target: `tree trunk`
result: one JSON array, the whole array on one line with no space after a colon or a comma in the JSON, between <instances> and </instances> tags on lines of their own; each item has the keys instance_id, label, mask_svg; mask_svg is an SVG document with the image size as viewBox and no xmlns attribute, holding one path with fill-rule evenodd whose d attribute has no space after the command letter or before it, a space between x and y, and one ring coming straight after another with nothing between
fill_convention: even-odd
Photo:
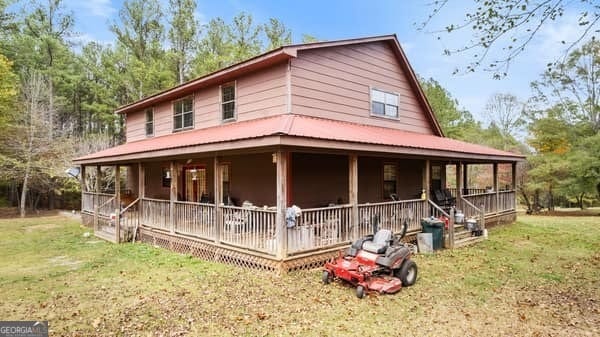
<instances>
[{"instance_id":1,"label":"tree trunk","mask_svg":"<svg viewBox=\"0 0 600 337\"><path fill-rule=\"evenodd\" d=\"M579 208L582 210L584 209L583 200L585 196L585 192L582 192L578 198L577 199Z\"/></svg>"},{"instance_id":2,"label":"tree trunk","mask_svg":"<svg viewBox=\"0 0 600 337\"><path fill-rule=\"evenodd\" d=\"M24 218L26 214L26 200L28 187L28 183L30 171L30 160L27 161L26 167L21 194L20 203L20 218Z\"/></svg>"}]
</instances>

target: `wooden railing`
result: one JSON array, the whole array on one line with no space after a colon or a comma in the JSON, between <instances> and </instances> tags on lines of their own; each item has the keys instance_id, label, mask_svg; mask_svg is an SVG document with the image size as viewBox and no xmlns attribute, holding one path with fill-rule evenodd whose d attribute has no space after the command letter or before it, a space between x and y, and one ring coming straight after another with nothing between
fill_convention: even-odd
<instances>
[{"instance_id":1,"label":"wooden railing","mask_svg":"<svg viewBox=\"0 0 600 337\"><path fill-rule=\"evenodd\" d=\"M434 202L430 200L428 200L428 201L430 208L429 216L434 216L435 218L439 218L443 216L450 218L450 214L440 207Z\"/></svg>"},{"instance_id":2,"label":"wooden railing","mask_svg":"<svg viewBox=\"0 0 600 337\"><path fill-rule=\"evenodd\" d=\"M122 237L118 240L126 242L132 241L134 237L134 233L137 229L139 225L140 218L140 214L139 209L140 199L138 198L121 210L119 218L120 236Z\"/></svg>"},{"instance_id":3,"label":"wooden railing","mask_svg":"<svg viewBox=\"0 0 600 337\"><path fill-rule=\"evenodd\" d=\"M274 255L277 249L277 243L275 234L276 230L276 211L257 208L250 208L231 206L219 206L222 216L220 234L220 240L222 243Z\"/></svg>"},{"instance_id":4,"label":"wooden railing","mask_svg":"<svg viewBox=\"0 0 600 337\"><path fill-rule=\"evenodd\" d=\"M215 205L209 204L191 202L177 201L174 204L174 228L175 232L183 234L197 236L206 239L214 239L216 234L215 209Z\"/></svg>"},{"instance_id":5,"label":"wooden railing","mask_svg":"<svg viewBox=\"0 0 600 337\"><path fill-rule=\"evenodd\" d=\"M95 193L91 192L82 192L82 198L81 211L84 212L93 213L94 211L94 205Z\"/></svg>"},{"instance_id":6,"label":"wooden railing","mask_svg":"<svg viewBox=\"0 0 600 337\"><path fill-rule=\"evenodd\" d=\"M428 215L427 201L420 199L415 199L411 200L407 200L376 203L358 204L359 218L359 222L358 237L373 233L376 225L378 229L390 229L395 233L401 232L403 223L408 224L407 232L419 231L421 227L420 223L420 219Z\"/></svg>"},{"instance_id":7,"label":"wooden railing","mask_svg":"<svg viewBox=\"0 0 600 337\"><path fill-rule=\"evenodd\" d=\"M301 214L297 220L295 226L287 228L287 252L294 253L347 243L354 239L353 232L351 217L352 209L352 205L340 205L331 207L302 209Z\"/></svg>"},{"instance_id":8,"label":"wooden railing","mask_svg":"<svg viewBox=\"0 0 600 337\"><path fill-rule=\"evenodd\" d=\"M142 216L141 217L141 223L146 226L155 228L159 229L168 230L170 229L170 200L165 200L157 199L143 198L141 201Z\"/></svg>"},{"instance_id":9,"label":"wooden railing","mask_svg":"<svg viewBox=\"0 0 600 337\"><path fill-rule=\"evenodd\" d=\"M482 209L478 207L469 200L465 196L457 199L457 204L456 208L462 211L465 217L465 219L472 218L478 219L480 225L483 223L485 214Z\"/></svg>"},{"instance_id":10,"label":"wooden railing","mask_svg":"<svg viewBox=\"0 0 600 337\"><path fill-rule=\"evenodd\" d=\"M499 193L498 200L498 204L497 211L500 212L511 211L516 209L516 196L515 191L500 191Z\"/></svg>"},{"instance_id":11,"label":"wooden railing","mask_svg":"<svg viewBox=\"0 0 600 337\"><path fill-rule=\"evenodd\" d=\"M485 212L485 214L491 214L496 213L496 192L491 192L489 193L484 193L469 195L463 195L463 199L468 201L475 206Z\"/></svg>"}]
</instances>

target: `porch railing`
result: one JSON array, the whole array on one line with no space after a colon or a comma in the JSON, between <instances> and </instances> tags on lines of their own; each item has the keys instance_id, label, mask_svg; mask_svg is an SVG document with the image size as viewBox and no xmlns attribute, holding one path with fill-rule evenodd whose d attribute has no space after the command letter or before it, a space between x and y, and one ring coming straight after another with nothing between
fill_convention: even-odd
<instances>
[{"instance_id":1,"label":"porch railing","mask_svg":"<svg viewBox=\"0 0 600 337\"><path fill-rule=\"evenodd\" d=\"M500 191L499 193L498 206L497 211L499 212L512 211L516 209L516 192L513 190L509 191Z\"/></svg>"},{"instance_id":2,"label":"porch railing","mask_svg":"<svg viewBox=\"0 0 600 337\"><path fill-rule=\"evenodd\" d=\"M469 200L466 195L461 198L458 198L456 205L457 209L462 211L466 219L473 218L479 219L481 225L484 218L485 214L483 210Z\"/></svg>"},{"instance_id":3,"label":"porch railing","mask_svg":"<svg viewBox=\"0 0 600 337\"><path fill-rule=\"evenodd\" d=\"M464 195L463 198L478 208L484 211L485 214L491 214L496 213L496 192L490 192L488 193L482 193L470 195Z\"/></svg>"},{"instance_id":4,"label":"porch railing","mask_svg":"<svg viewBox=\"0 0 600 337\"><path fill-rule=\"evenodd\" d=\"M165 200L157 199L143 198L141 201L142 216L141 217L141 223L147 226L157 228L157 229L168 230L170 229L170 200Z\"/></svg>"},{"instance_id":5,"label":"porch railing","mask_svg":"<svg viewBox=\"0 0 600 337\"><path fill-rule=\"evenodd\" d=\"M198 203L192 202L176 201L174 204L174 231L183 234L197 236L206 239L214 239L216 233L215 230L215 206L211 204Z\"/></svg>"},{"instance_id":6,"label":"porch railing","mask_svg":"<svg viewBox=\"0 0 600 337\"><path fill-rule=\"evenodd\" d=\"M94 202L95 194L97 193L89 192L82 192L82 198L81 211L84 212L93 213L94 211Z\"/></svg>"},{"instance_id":7,"label":"porch railing","mask_svg":"<svg viewBox=\"0 0 600 337\"><path fill-rule=\"evenodd\" d=\"M222 223L220 239L222 243L274 255L277 249L276 232L276 210L230 206L219 206L223 218Z\"/></svg>"},{"instance_id":8,"label":"porch railing","mask_svg":"<svg viewBox=\"0 0 600 337\"><path fill-rule=\"evenodd\" d=\"M428 211L427 200L418 199L408 200L362 204L358 205L359 217L359 224L358 237L374 233L375 225L379 228L391 229L395 233L401 232L403 223L408 224L407 232L419 231L421 227L420 223L420 219L429 215L424 213Z\"/></svg>"},{"instance_id":9,"label":"porch railing","mask_svg":"<svg viewBox=\"0 0 600 337\"><path fill-rule=\"evenodd\" d=\"M303 209L299 218L298 218L295 226L287 229L287 249L289 253L294 253L336 245L350 242L353 238L353 229L351 225L352 209L352 205L341 205L330 207Z\"/></svg>"}]
</instances>

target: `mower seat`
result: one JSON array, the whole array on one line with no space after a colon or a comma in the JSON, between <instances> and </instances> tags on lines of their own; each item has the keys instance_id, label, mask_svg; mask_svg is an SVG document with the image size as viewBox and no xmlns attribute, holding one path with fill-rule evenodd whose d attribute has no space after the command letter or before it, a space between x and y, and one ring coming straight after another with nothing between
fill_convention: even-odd
<instances>
[{"instance_id":1,"label":"mower seat","mask_svg":"<svg viewBox=\"0 0 600 337\"><path fill-rule=\"evenodd\" d=\"M374 235L373 239L368 241L364 241L362 245L362 249L369 252L377 254L384 254L386 251L392 238L392 231L385 229L381 229Z\"/></svg>"}]
</instances>

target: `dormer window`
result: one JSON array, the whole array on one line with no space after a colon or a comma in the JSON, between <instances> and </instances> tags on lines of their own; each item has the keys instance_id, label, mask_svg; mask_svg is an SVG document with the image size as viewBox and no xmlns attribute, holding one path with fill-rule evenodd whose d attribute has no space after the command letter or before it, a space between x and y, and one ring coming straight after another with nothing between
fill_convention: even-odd
<instances>
[{"instance_id":1,"label":"dormer window","mask_svg":"<svg viewBox=\"0 0 600 337\"><path fill-rule=\"evenodd\" d=\"M150 108L145 110L145 133L147 137L150 137L154 135L154 113L152 108Z\"/></svg>"},{"instance_id":2,"label":"dormer window","mask_svg":"<svg viewBox=\"0 0 600 337\"><path fill-rule=\"evenodd\" d=\"M232 120L236 119L235 118L235 107L236 109L235 102L236 95L235 88L235 83L230 83L221 86L221 103L222 121Z\"/></svg>"},{"instance_id":3,"label":"dormer window","mask_svg":"<svg viewBox=\"0 0 600 337\"><path fill-rule=\"evenodd\" d=\"M173 103L174 120L173 125L174 130L176 131L188 128L193 128L194 123L193 114L193 101L192 97L187 97Z\"/></svg>"},{"instance_id":4,"label":"dormer window","mask_svg":"<svg viewBox=\"0 0 600 337\"><path fill-rule=\"evenodd\" d=\"M371 114L375 116L380 116L394 118L398 118L399 95L395 93L388 92L371 88Z\"/></svg>"}]
</instances>

